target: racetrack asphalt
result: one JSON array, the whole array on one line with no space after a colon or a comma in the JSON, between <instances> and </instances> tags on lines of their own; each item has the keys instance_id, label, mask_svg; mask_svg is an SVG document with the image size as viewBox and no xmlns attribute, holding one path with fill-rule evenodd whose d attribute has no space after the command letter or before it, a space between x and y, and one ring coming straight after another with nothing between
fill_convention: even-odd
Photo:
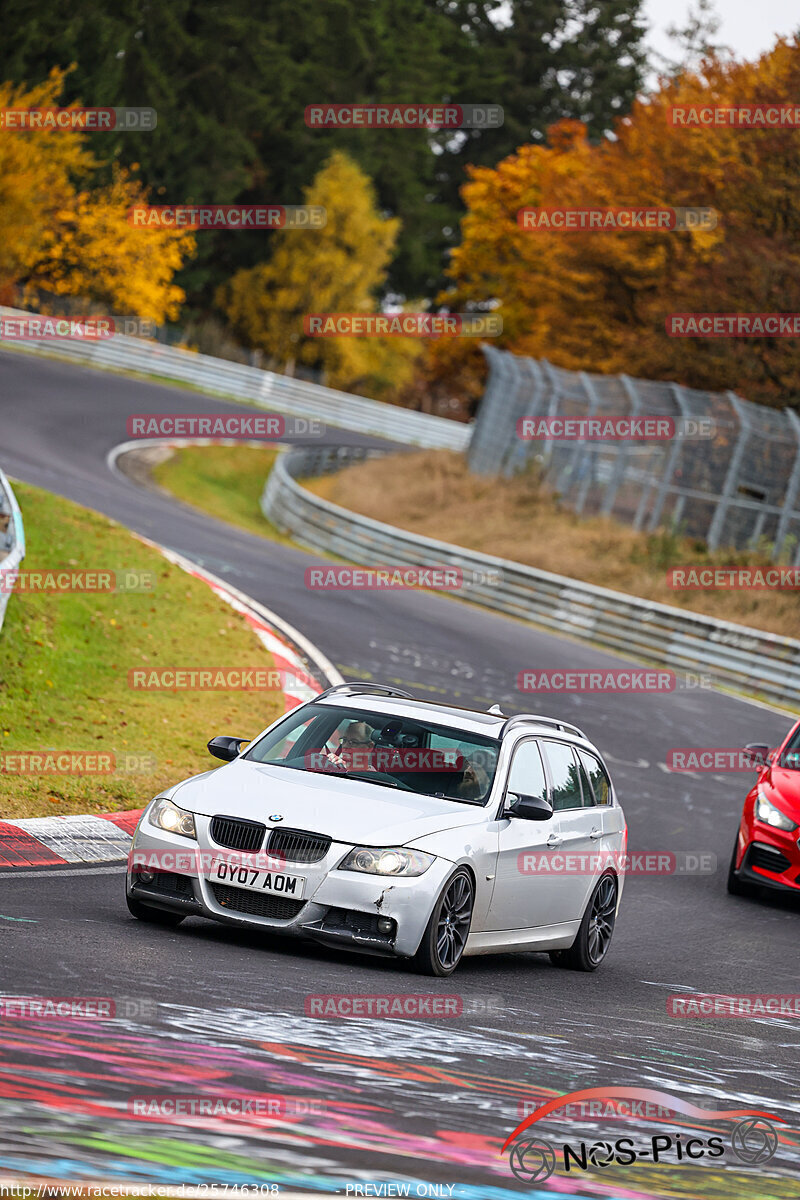
<instances>
[{"instance_id":1,"label":"racetrack asphalt","mask_svg":"<svg viewBox=\"0 0 800 1200\"><path fill-rule=\"evenodd\" d=\"M67 1179L134 1178L156 1182L266 1182L332 1193L358 1181L409 1180L460 1184L456 1197L532 1194L514 1178L499 1147L520 1119L520 1103L586 1087L628 1085L661 1089L709 1108L756 1107L797 1122L798 1019L679 1019L666 1016L666 996L678 992L787 994L797 990L796 948L800 906L782 898L733 899L724 891L727 866L750 775L671 774L663 766L669 748L780 741L792 718L705 687L662 694L552 696L545 711L578 723L607 756L628 819L630 851L683 851L717 856L713 874L629 877L609 957L590 976L559 971L540 954L466 959L452 979L430 982L400 965L189 919L177 930L146 927L128 917L121 872L108 868L1 876L0 937L4 994L129 998L116 1020L102 1023L2 1018L4 1070L0 1074L0 1159L5 1170ZM420 592L311 592L304 587L302 571L319 557L232 529L107 469L106 453L127 438L125 421L133 412L240 412L235 403L10 351L0 351L0 464L8 474L97 509L207 568L297 626L349 678L370 677L471 706L526 711L531 703L514 686L519 669L620 667L625 659L446 597ZM741 1172L770 1195L794 1195L798 1134L787 1131L772 1164L743 1167L733 1159L660 1168L647 1164L550 1180L580 1195L699 1195L748 1194ZM179 1127L136 1117L127 1106L133 1096L282 1093L315 1101L323 1110L286 1118L192 1119ZM305 1015L305 996L323 993L431 993L463 997L465 1015L447 1019L322 1019ZM541 1123L541 1134L553 1142L591 1140L610 1130L585 1120ZM647 1139L652 1125L614 1122L609 1135ZM329 429L329 442L372 444L373 438ZM226 730L198 730L201 741Z\"/></svg>"}]
</instances>

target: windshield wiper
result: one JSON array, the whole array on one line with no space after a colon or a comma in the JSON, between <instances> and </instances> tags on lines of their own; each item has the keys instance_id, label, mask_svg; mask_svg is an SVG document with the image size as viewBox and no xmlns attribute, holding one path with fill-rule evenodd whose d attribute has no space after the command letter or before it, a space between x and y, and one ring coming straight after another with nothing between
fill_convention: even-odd
<instances>
[{"instance_id":1,"label":"windshield wiper","mask_svg":"<svg viewBox=\"0 0 800 1200\"><path fill-rule=\"evenodd\" d=\"M422 793L437 799L443 799L450 802L460 803L483 807L484 805L484 800L447 795L443 793Z\"/></svg>"},{"instance_id":2,"label":"windshield wiper","mask_svg":"<svg viewBox=\"0 0 800 1200\"><path fill-rule=\"evenodd\" d=\"M354 778L381 786L398 788L402 786L399 782L389 779L375 779L372 772L344 771L333 768L310 767L301 765L294 765L288 762L279 760L274 762L268 761L260 765L279 766L302 771L308 773L321 774L328 777L343 779L349 779Z\"/></svg>"},{"instance_id":3,"label":"windshield wiper","mask_svg":"<svg viewBox=\"0 0 800 1200\"><path fill-rule=\"evenodd\" d=\"M367 771L346 771L341 773L341 777L348 778L354 778L381 786L397 788L401 787L398 781L386 778L378 779L374 778L374 773Z\"/></svg>"}]
</instances>

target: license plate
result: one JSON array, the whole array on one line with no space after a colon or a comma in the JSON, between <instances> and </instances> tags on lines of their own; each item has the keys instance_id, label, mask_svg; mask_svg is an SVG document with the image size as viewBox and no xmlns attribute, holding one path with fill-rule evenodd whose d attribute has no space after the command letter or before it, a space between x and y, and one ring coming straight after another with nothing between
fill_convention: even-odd
<instances>
[{"instance_id":1,"label":"license plate","mask_svg":"<svg viewBox=\"0 0 800 1200\"><path fill-rule=\"evenodd\" d=\"M265 893L279 895L294 899L302 899L307 878L283 872L264 870L233 864L223 860L216 860L212 866L211 877L214 881Z\"/></svg>"}]
</instances>

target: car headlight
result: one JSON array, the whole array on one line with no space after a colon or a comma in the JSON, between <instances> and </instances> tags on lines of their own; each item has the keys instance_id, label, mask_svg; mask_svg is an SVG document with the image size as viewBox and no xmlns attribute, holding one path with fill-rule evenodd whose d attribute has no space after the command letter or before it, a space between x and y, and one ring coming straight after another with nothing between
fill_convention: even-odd
<instances>
[{"instance_id":1,"label":"car headlight","mask_svg":"<svg viewBox=\"0 0 800 1200\"><path fill-rule=\"evenodd\" d=\"M156 800L149 814L150 822L163 830L190 838L195 839L196 834L193 814L179 807L167 798L161 798Z\"/></svg>"},{"instance_id":2,"label":"car headlight","mask_svg":"<svg viewBox=\"0 0 800 1200\"><path fill-rule=\"evenodd\" d=\"M757 794L756 806L756 817L761 822L786 831L795 831L799 826L768 800L760 789Z\"/></svg>"},{"instance_id":3,"label":"car headlight","mask_svg":"<svg viewBox=\"0 0 800 1200\"><path fill-rule=\"evenodd\" d=\"M421 851L402 848L375 849L367 847L356 847L345 858L338 869L343 869L385 876L420 876L435 862L435 856Z\"/></svg>"}]
</instances>

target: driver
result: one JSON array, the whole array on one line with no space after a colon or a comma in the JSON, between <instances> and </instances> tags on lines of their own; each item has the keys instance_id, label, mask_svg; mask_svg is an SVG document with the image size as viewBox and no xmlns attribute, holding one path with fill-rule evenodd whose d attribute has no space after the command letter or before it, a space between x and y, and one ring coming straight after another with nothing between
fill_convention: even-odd
<instances>
[{"instance_id":1,"label":"driver","mask_svg":"<svg viewBox=\"0 0 800 1200\"><path fill-rule=\"evenodd\" d=\"M327 761L340 770L363 771L375 770L373 758L374 746L371 735L373 729L364 721L352 721L345 728L342 734L337 752L326 751Z\"/></svg>"},{"instance_id":2,"label":"driver","mask_svg":"<svg viewBox=\"0 0 800 1200\"><path fill-rule=\"evenodd\" d=\"M465 756L465 767L462 779L454 792L459 798L475 800L485 798L489 785L489 776L482 764L478 760L478 755Z\"/></svg>"}]
</instances>

